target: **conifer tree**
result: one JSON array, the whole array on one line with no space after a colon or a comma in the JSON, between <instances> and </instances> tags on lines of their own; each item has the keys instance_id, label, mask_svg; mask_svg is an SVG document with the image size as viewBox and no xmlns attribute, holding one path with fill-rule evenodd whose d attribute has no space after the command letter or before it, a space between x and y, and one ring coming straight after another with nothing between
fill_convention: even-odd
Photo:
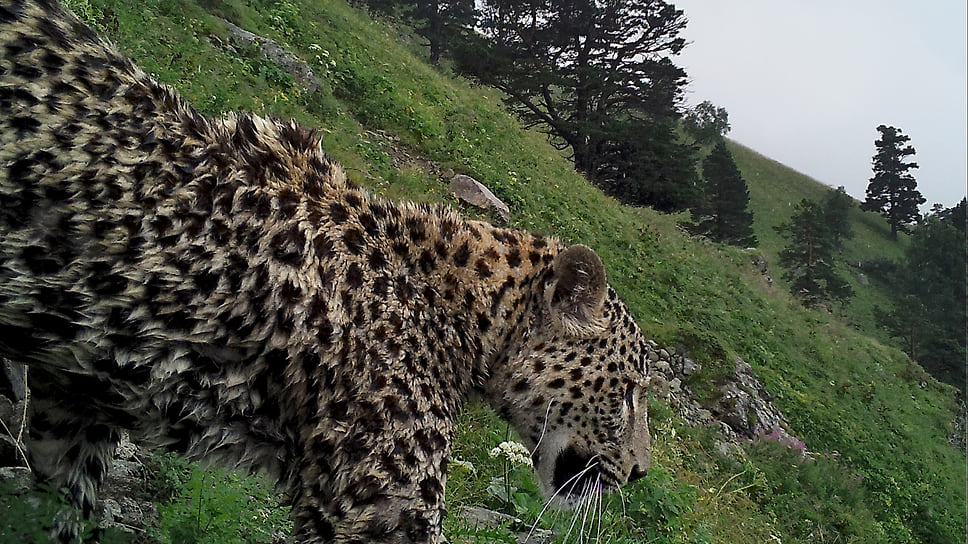
<instances>
[{"instance_id":1,"label":"conifer tree","mask_svg":"<svg viewBox=\"0 0 968 544\"><path fill-rule=\"evenodd\" d=\"M696 224L695 231L718 241L739 246L756 245L756 239L752 229L753 215L748 209L749 197L748 188L724 140L721 138L704 161L702 171L705 182L702 203L693 209L693 219Z\"/></svg>"},{"instance_id":2,"label":"conifer tree","mask_svg":"<svg viewBox=\"0 0 968 544\"><path fill-rule=\"evenodd\" d=\"M879 322L894 336L902 340L905 351L935 377L962 389L966 387L966 318L966 286L968 282L968 269L966 265L967 246L964 228L964 199L960 205L929 216L913 230L911 242L906 251L905 258L891 283L896 296L891 310L878 312Z\"/></svg>"},{"instance_id":3,"label":"conifer tree","mask_svg":"<svg viewBox=\"0 0 968 544\"><path fill-rule=\"evenodd\" d=\"M476 33L454 53L456 67L505 93L509 106L529 125L545 129L559 148L569 150L576 167L595 184L629 203L653 205L661 209L683 209L693 204L682 200L692 192L695 177L689 168L679 169L678 165L691 158L692 148L679 142L677 131L665 129L680 118L679 108L687 79L684 71L671 60L687 45L680 33L687 21L682 11L664 0L523 0L483 0L476 3L481 13ZM667 199L666 180L657 194L647 181L655 174L676 177L667 181L688 186L684 192ZM672 169L659 168L655 161L678 164ZM625 200L630 196L646 200Z\"/></svg>"},{"instance_id":4,"label":"conifer tree","mask_svg":"<svg viewBox=\"0 0 968 544\"><path fill-rule=\"evenodd\" d=\"M833 265L836 243L829 226L829 221L822 204L804 198L795 208L795 212L790 221L774 228L788 240L788 244L779 254L779 263L787 269L783 277L791 283L791 293L803 300L807 307L820 306L831 300L844 302L854 294L849 284L835 273Z\"/></svg>"},{"instance_id":5,"label":"conifer tree","mask_svg":"<svg viewBox=\"0 0 968 544\"><path fill-rule=\"evenodd\" d=\"M367 7L377 13L389 16L412 25L417 34L426 39L431 63L437 64L447 49L447 45L460 38L462 34L471 32L476 22L477 15L473 0L363 0Z\"/></svg>"},{"instance_id":6,"label":"conifer tree","mask_svg":"<svg viewBox=\"0 0 968 544\"><path fill-rule=\"evenodd\" d=\"M876 151L872 161L874 174L867 189L865 202L861 205L861 209L881 213L887 220L891 227L892 238L896 240L898 231L909 232L908 226L920 217L918 206L926 201L917 188L917 184L910 170L918 168L916 163L906 161L915 154L914 148L906 143L911 139L895 127L882 125L876 127L882 136L875 141Z\"/></svg>"},{"instance_id":7,"label":"conifer tree","mask_svg":"<svg viewBox=\"0 0 968 544\"><path fill-rule=\"evenodd\" d=\"M839 251L843 249L843 240L853 237L853 230L849 220L849 211L854 207L855 203L854 199L846 193L846 189L842 186L835 189L830 190L822 202L822 208L824 212L828 228L833 239L834 248Z\"/></svg>"},{"instance_id":8,"label":"conifer tree","mask_svg":"<svg viewBox=\"0 0 968 544\"><path fill-rule=\"evenodd\" d=\"M685 131L699 143L706 144L726 136L731 129L728 119L728 111L724 108L716 106L708 100L702 102L689 110L683 115L682 125Z\"/></svg>"},{"instance_id":9,"label":"conifer tree","mask_svg":"<svg viewBox=\"0 0 968 544\"><path fill-rule=\"evenodd\" d=\"M948 209L940 209L937 214L938 219L945 223L950 225L954 228L958 229L964 235L968 229L968 216L966 216L966 209L968 209L968 198L963 198L955 207ZM939 203L934 206L941 206Z\"/></svg>"}]
</instances>

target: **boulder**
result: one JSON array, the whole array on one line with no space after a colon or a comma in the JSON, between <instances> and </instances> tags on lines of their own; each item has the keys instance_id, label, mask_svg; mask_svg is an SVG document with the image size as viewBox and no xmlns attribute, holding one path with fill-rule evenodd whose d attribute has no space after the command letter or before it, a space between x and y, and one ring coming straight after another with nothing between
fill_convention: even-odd
<instances>
[{"instance_id":1,"label":"boulder","mask_svg":"<svg viewBox=\"0 0 968 544\"><path fill-rule=\"evenodd\" d=\"M681 372L683 376L690 376L701 370L701 366L690 359L686 357L683 357L681 363Z\"/></svg>"},{"instance_id":2,"label":"boulder","mask_svg":"<svg viewBox=\"0 0 968 544\"><path fill-rule=\"evenodd\" d=\"M772 403L773 398L755 376L750 365L738 357L735 357L734 374L720 388L720 395L711 408L716 417L728 425L734 432L748 439L775 433L781 439L794 439L786 430L790 427L785 417Z\"/></svg>"},{"instance_id":3,"label":"boulder","mask_svg":"<svg viewBox=\"0 0 968 544\"><path fill-rule=\"evenodd\" d=\"M465 175L459 174L452 177L450 183L450 191L458 198L475 206L486 209L493 208L504 220L508 220L510 216L508 206L498 198L485 186L472 177Z\"/></svg>"}]
</instances>

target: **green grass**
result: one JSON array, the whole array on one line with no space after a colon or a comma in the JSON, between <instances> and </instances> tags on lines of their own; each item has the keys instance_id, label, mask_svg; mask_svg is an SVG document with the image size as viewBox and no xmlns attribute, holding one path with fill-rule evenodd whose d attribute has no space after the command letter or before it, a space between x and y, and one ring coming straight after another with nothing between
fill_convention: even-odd
<instances>
[{"instance_id":1,"label":"green grass","mask_svg":"<svg viewBox=\"0 0 968 544\"><path fill-rule=\"evenodd\" d=\"M828 542L952 543L965 541L965 454L945 442L956 409L952 389L931 379L897 350L871 336L870 308L884 300L876 285L862 288L843 316L805 310L789 297L783 285L769 287L750 266L751 254L687 236L677 225L685 217L623 206L590 186L539 132L523 130L503 109L499 93L434 71L389 27L336 0L146 0L74 0L89 11L100 28L146 70L175 87L208 115L239 109L298 120L320 131L326 151L343 163L352 179L392 198L459 204L447 195L445 182L419 168L394 169L393 158L401 150L481 180L512 208L510 225L588 244L602 255L611 281L638 318L645 333L663 344L682 347L704 366L689 384L708 400L736 354L751 364L816 459L802 462L776 446L751 447L748 459L720 453L709 431L687 427L659 402L651 403L655 464L650 476L607 500L599 517L603 542L697 543ZM519 496L509 505L487 490L506 470L488 451L507 436L506 426L484 407L472 404L461 419L454 450L448 493L448 512L467 504L512 510L527 523L556 527L564 535L571 518L561 514L540 516L540 499L528 471L508 473ZM820 198L823 186L735 144L731 148L749 186L761 251L772 264L782 244L771 227L788 219L800 198ZM275 39L312 64L325 84L315 95L302 92L250 51L225 52L209 36L227 40L224 26L210 12ZM886 226L876 215L857 212L853 216L857 235L844 252L845 261L900 257L904 244L887 243ZM450 514L446 524L448 534L462 542L505 542L506 536L470 530Z\"/></svg>"}]
</instances>

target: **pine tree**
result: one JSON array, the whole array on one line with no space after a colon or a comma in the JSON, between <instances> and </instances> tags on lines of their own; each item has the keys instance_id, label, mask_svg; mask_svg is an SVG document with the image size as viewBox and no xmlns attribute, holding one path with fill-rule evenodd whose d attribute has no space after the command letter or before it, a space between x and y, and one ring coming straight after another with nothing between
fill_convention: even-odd
<instances>
[{"instance_id":1,"label":"pine tree","mask_svg":"<svg viewBox=\"0 0 968 544\"><path fill-rule=\"evenodd\" d=\"M906 143L911 139L895 127L881 125L876 128L881 134L881 138L875 141L876 152L872 159L874 176L870 179L865 202L861 205L861 209L881 213L891 226L892 238L896 240L898 231L908 232L910 224L920 217L918 206L926 201L917 188L916 180L908 171L919 167L915 162L907 162L907 158L915 154L914 148Z\"/></svg>"},{"instance_id":2,"label":"pine tree","mask_svg":"<svg viewBox=\"0 0 968 544\"><path fill-rule=\"evenodd\" d=\"M849 284L835 273L833 264L836 242L829 226L829 221L822 204L804 199L795 208L795 212L790 221L774 228L790 242L779 254L779 263L787 269L783 277L791 283L791 293L800 298L810 307L822 305L831 300L844 302L854 294Z\"/></svg>"},{"instance_id":3,"label":"pine tree","mask_svg":"<svg viewBox=\"0 0 968 544\"><path fill-rule=\"evenodd\" d=\"M599 178L596 183L602 190L627 204L652 207L657 210L671 212L690 208L699 199L701 192L699 174L695 168L697 147L680 141L676 135L676 122L656 120L650 123L632 121L614 124L608 141L601 146L603 164L607 164L610 170Z\"/></svg>"},{"instance_id":4,"label":"pine tree","mask_svg":"<svg viewBox=\"0 0 968 544\"><path fill-rule=\"evenodd\" d=\"M718 241L739 246L756 245L756 240L752 226L753 214L747 210L749 199L748 188L724 140L721 138L704 161L702 171L705 182L702 203L693 209L693 219L696 224L695 231Z\"/></svg>"},{"instance_id":5,"label":"pine tree","mask_svg":"<svg viewBox=\"0 0 968 544\"><path fill-rule=\"evenodd\" d=\"M964 389L966 374L966 286L968 282L968 269L966 265L966 254L968 250L964 230L964 205L959 205L926 218L914 231L903 262L892 284L897 297L890 311L878 313L880 324L888 329L892 335L902 340L905 351L935 377Z\"/></svg>"},{"instance_id":6,"label":"pine tree","mask_svg":"<svg viewBox=\"0 0 968 544\"><path fill-rule=\"evenodd\" d=\"M940 209L937 214L938 219L944 223L948 224L957 229L964 235L968 229L968 215L966 215L966 209L968 209L968 198L963 198L955 207L948 209ZM941 206L939 203L935 206Z\"/></svg>"},{"instance_id":7,"label":"pine tree","mask_svg":"<svg viewBox=\"0 0 968 544\"><path fill-rule=\"evenodd\" d=\"M569 150L577 169L588 176L592 182L616 196L653 194L648 187L623 187L645 181L649 170L656 171L654 160L669 160L667 154L657 159L649 151L660 148L679 163L691 150L679 142L677 132L665 128L680 118L679 107L687 80L685 72L671 61L687 44L679 34L686 24L684 13L663 0L484 0L476 4L480 8L479 32L454 54L457 68L504 92L510 107L529 125L545 129L559 148ZM629 203L684 208L680 194L670 200L662 193L656 201L633 201ZM662 173L685 174L685 178L671 181L688 185L695 179L688 169L673 168ZM644 135L664 141L641 141Z\"/></svg>"},{"instance_id":8,"label":"pine tree","mask_svg":"<svg viewBox=\"0 0 968 544\"><path fill-rule=\"evenodd\" d=\"M821 205L825 215L827 226L833 239L833 243L836 250L841 251L843 248L843 241L853 236L853 230L849 220L849 211L854 207L855 203L854 199L846 193L846 189L842 186L828 192Z\"/></svg>"}]
</instances>

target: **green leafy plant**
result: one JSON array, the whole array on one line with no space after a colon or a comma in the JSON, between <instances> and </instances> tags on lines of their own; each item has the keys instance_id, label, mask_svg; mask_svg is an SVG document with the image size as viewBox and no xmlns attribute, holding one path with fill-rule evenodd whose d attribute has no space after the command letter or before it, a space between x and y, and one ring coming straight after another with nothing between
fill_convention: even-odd
<instances>
[{"instance_id":1,"label":"green leafy plant","mask_svg":"<svg viewBox=\"0 0 968 544\"><path fill-rule=\"evenodd\" d=\"M523 469L531 469L533 465L530 455L530 451L521 443L512 441L504 441L489 452L490 456L499 459L503 466L503 475L492 477L491 482L487 489L488 493L501 501L507 514L520 514L526 512L527 494L522 492L516 483L516 476L522 476Z\"/></svg>"},{"instance_id":2,"label":"green leafy plant","mask_svg":"<svg viewBox=\"0 0 968 544\"><path fill-rule=\"evenodd\" d=\"M179 544L264 543L273 541L277 534L285 534L289 531L288 508L281 506L270 485L263 479L221 469L204 469L173 454L162 454L156 458L155 492L162 494L164 501L159 507L159 526L152 530L152 537L162 544Z\"/></svg>"}]
</instances>

